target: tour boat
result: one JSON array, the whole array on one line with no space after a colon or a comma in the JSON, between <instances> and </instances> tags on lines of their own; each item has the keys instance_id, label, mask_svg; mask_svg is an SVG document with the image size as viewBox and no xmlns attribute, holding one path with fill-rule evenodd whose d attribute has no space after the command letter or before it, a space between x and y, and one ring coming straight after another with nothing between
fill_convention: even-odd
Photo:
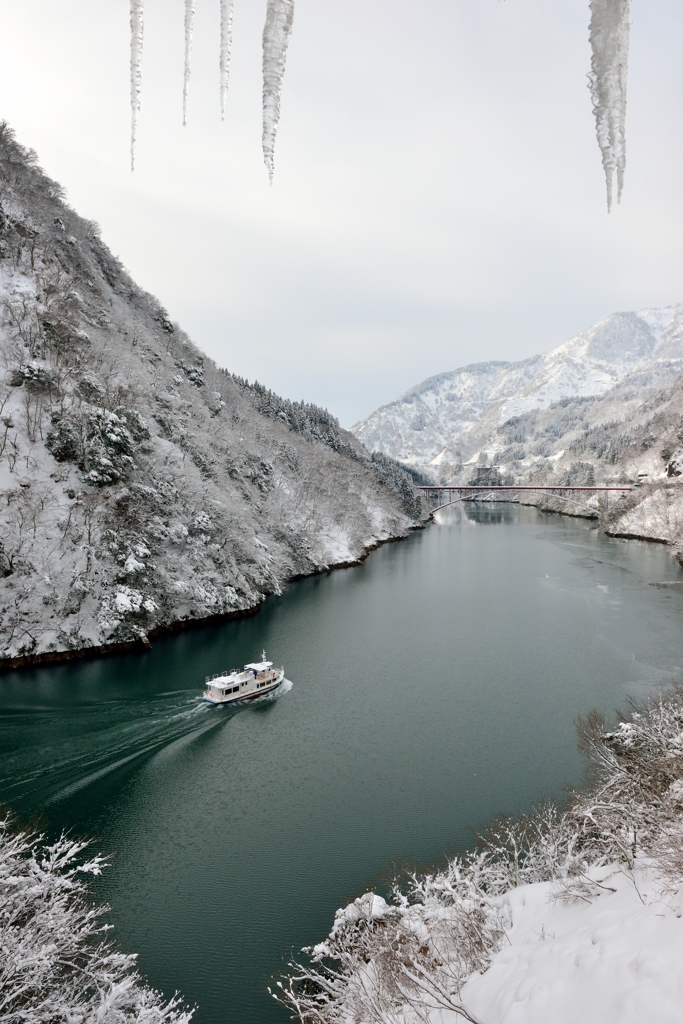
<instances>
[{"instance_id":1,"label":"tour boat","mask_svg":"<svg viewBox=\"0 0 683 1024\"><path fill-rule=\"evenodd\" d=\"M272 663L266 660L265 650L262 652L262 662L246 664L242 672L233 669L230 673L224 671L206 679L206 689L203 695L204 700L212 704L229 704L253 700L271 692L277 688L284 678L284 668L274 669Z\"/></svg>"}]
</instances>

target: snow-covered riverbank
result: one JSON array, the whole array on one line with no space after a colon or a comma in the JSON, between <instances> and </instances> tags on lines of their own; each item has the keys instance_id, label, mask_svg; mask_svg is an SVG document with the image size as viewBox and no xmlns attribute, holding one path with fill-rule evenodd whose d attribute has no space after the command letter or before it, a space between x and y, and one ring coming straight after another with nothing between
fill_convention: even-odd
<instances>
[{"instance_id":1,"label":"snow-covered riverbank","mask_svg":"<svg viewBox=\"0 0 683 1024\"><path fill-rule=\"evenodd\" d=\"M488 1024L603 1024L680 1024L683 1004L683 887L675 887L654 868L638 862L632 871L617 863L588 870L587 878L600 884L591 899L577 898L567 903L556 899L556 886L549 881L515 888L506 896L506 944L493 958L486 972L474 975L462 988L461 1000L473 1016ZM455 1024L463 1018L450 1011L433 1015L434 1024Z\"/></svg>"},{"instance_id":2,"label":"snow-covered riverbank","mask_svg":"<svg viewBox=\"0 0 683 1024\"><path fill-rule=\"evenodd\" d=\"M453 1024L464 1019L479 1024L645 1024L681 1022L683 975L679 969L683 950L683 687L632 705L631 716L609 731L601 717L593 712L580 725L580 745L589 758L590 781L585 791L575 793L563 811L549 804L519 821L503 820L493 824L477 851L432 875L413 876L407 889L397 886L389 903L370 892L337 913L331 934L295 965L277 994L304 1021L335 1024L351 1020L363 1024Z\"/></svg>"}]
</instances>

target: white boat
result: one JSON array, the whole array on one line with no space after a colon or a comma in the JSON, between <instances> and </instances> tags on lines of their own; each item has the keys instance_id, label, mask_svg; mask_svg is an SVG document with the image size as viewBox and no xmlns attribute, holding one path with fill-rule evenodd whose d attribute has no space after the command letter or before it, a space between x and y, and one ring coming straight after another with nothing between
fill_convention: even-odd
<instances>
[{"instance_id":1,"label":"white boat","mask_svg":"<svg viewBox=\"0 0 683 1024\"><path fill-rule=\"evenodd\" d=\"M206 677L206 689L203 695L204 700L212 704L229 704L253 700L275 690L284 679L284 668L274 669L272 662L266 660L265 650L262 652L262 662L246 664L243 671L234 670L217 674L212 677Z\"/></svg>"}]
</instances>

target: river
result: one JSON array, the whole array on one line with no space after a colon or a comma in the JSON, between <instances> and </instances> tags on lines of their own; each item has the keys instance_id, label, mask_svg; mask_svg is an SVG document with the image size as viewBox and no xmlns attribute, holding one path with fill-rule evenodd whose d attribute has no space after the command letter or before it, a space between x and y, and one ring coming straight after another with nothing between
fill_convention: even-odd
<instances>
[{"instance_id":1,"label":"river","mask_svg":"<svg viewBox=\"0 0 683 1024\"><path fill-rule=\"evenodd\" d=\"M110 903L117 940L126 951L138 951L141 972L168 995L179 989L197 1009L197 1024L278 1024L289 1017L266 993L290 953L327 935L336 908L408 866L429 865L472 844L472 831L499 812L517 812L581 779L573 720L593 707L609 712L683 674L683 574L660 545L613 540L600 536L592 524L510 505L467 506L439 514L439 524L374 552L362 566L297 582L281 597L268 600L256 617L165 637L148 653L0 675L0 799L50 832L69 827L112 858L95 892ZM263 648L293 683L276 697L239 710L209 707L199 701L205 675L255 659Z\"/></svg>"}]
</instances>

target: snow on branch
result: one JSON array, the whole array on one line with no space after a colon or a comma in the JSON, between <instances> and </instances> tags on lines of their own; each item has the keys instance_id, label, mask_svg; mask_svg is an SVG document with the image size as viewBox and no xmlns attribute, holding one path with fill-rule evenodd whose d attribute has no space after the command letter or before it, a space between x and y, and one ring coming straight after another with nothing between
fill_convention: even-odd
<instances>
[{"instance_id":1,"label":"snow on branch","mask_svg":"<svg viewBox=\"0 0 683 1024\"><path fill-rule=\"evenodd\" d=\"M263 32L263 132L262 141L264 158L271 183L274 171L274 148L280 113L281 94L287 48L292 28L294 12L294 0L268 0L265 26Z\"/></svg>"},{"instance_id":2,"label":"snow on branch","mask_svg":"<svg viewBox=\"0 0 683 1024\"><path fill-rule=\"evenodd\" d=\"M630 0L590 0L591 19L590 26L590 40L592 51L591 71L589 75L589 84L596 123L597 137L606 178L608 212L611 208L613 196L613 179L616 172L617 184L617 201L620 201L623 188L626 157L625 127L628 63Z\"/></svg>"},{"instance_id":3,"label":"snow on branch","mask_svg":"<svg viewBox=\"0 0 683 1024\"><path fill-rule=\"evenodd\" d=\"M98 855L86 860L81 856L86 845L64 836L50 844L39 835L13 831L7 816L0 823L0 1019L5 1024L52 1024L56 1022L114 1024L189 1024L193 1012L184 1008L176 995L169 1002L143 982L135 968L136 955L119 953L106 935L109 927L101 922L108 908L91 904L87 895L87 875L99 875L105 861Z\"/></svg>"}]
</instances>

